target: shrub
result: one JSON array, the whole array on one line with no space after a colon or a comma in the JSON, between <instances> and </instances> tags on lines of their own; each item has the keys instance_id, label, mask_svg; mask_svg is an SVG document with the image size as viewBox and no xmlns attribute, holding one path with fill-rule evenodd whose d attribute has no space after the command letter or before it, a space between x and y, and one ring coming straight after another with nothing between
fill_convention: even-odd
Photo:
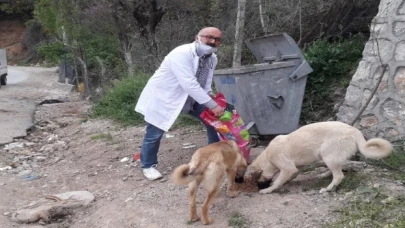
<instances>
[{"instance_id":1,"label":"shrub","mask_svg":"<svg viewBox=\"0 0 405 228\"><path fill-rule=\"evenodd\" d=\"M361 35L356 35L346 39L340 38L331 42L326 39L317 40L303 53L313 70L313 72L308 76L302 110L301 121L305 123L321 121L321 118L330 118L331 116L335 100L334 97L334 93L336 89L347 88L352 76L350 73L358 64L363 52L365 41L365 37Z\"/></svg>"},{"instance_id":2,"label":"shrub","mask_svg":"<svg viewBox=\"0 0 405 228\"><path fill-rule=\"evenodd\" d=\"M38 51L39 55L49 63L58 64L60 59L62 59L62 58L65 53L65 51L64 46L62 42L53 42L55 43L43 44L38 47Z\"/></svg>"},{"instance_id":3,"label":"shrub","mask_svg":"<svg viewBox=\"0 0 405 228\"><path fill-rule=\"evenodd\" d=\"M124 125L139 125L144 123L142 115L134 111L135 106L141 93L149 78L150 77L142 73L138 73L133 76L126 76L111 89L107 92L103 98L97 102L93 108L92 113L92 117L103 117L112 119Z\"/></svg>"},{"instance_id":4,"label":"shrub","mask_svg":"<svg viewBox=\"0 0 405 228\"><path fill-rule=\"evenodd\" d=\"M144 119L142 115L134 111L135 106L143 89L150 77L143 73L138 73L131 77L127 76L125 77L105 94L105 95L101 100L97 101L92 111L92 117L102 117L112 119L120 123L125 126L132 125L139 125L144 124ZM174 122L172 129L173 129L185 126L202 124L201 122L192 116L185 114L180 114L179 118Z\"/></svg>"}]
</instances>

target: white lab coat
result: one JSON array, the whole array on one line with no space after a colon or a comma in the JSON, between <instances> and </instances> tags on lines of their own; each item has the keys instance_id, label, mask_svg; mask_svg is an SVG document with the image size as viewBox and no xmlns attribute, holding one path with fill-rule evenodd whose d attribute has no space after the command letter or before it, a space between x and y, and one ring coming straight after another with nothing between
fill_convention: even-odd
<instances>
[{"instance_id":1,"label":"white lab coat","mask_svg":"<svg viewBox=\"0 0 405 228\"><path fill-rule=\"evenodd\" d=\"M142 92L135 108L136 111L144 115L145 121L167 132L179 115L189 94L198 104L204 104L212 99L208 94L211 90L211 86L213 77L213 73L217 63L217 58L214 53L211 57L212 64L206 84L203 89L199 84L195 75L198 68L199 58L196 52L196 47L195 43L190 43L178 47L172 50L164 59L159 68L149 80Z\"/></svg>"}]
</instances>

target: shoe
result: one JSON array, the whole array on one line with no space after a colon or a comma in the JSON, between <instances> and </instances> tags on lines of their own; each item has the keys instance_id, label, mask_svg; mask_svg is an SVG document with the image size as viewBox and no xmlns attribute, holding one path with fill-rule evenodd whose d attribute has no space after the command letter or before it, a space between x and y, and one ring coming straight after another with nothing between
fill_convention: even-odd
<instances>
[{"instance_id":1,"label":"shoe","mask_svg":"<svg viewBox=\"0 0 405 228\"><path fill-rule=\"evenodd\" d=\"M147 179L152 181L155 180L162 178L162 174L156 169L157 165L154 165L149 168L143 168L143 173L144 175Z\"/></svg>"}]
</instances>

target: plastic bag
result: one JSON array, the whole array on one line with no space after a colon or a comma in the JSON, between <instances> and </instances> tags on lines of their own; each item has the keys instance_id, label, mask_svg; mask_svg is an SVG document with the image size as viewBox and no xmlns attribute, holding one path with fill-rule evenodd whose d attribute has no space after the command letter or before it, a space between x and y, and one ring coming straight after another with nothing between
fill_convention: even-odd
<instances>
[{"instance_id":1,"label":"plastic bag","mask_svg":"<svg viewBox=\"0 0 405 228\"><path fill-rule=\"evenodd\" d=\"M222 93L218 93L214 99L220 107L225 108L223 116L217 117L207 108L202 112L200 116L205 123L215 128L219 135L221 140L232 140L236 142L241 151L243 156L247 160L249 159L250 151L250 136L242 119L237 112L233 105L227 104L224 96Z\"/></svg>"}]
</instances>

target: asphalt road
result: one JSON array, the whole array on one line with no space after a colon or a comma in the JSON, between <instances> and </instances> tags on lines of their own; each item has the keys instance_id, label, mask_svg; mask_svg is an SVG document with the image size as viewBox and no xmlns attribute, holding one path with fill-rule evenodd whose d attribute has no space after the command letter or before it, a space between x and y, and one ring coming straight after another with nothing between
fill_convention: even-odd
<instances>
[{"instance_id":1,"label":"asphalt road","mask_svg":"<svg viewBox=\"0 0 405 228\"><path fill-rule=\"evenodd\" d=\"M46 99L67 99L68 95L71 90L71 86L59 83L57 83L57 77L56 68L26 67L17 67L9 66L8 69L7 85L0 87L0 145L3 145L12 142L14 138L18 138L26 136L26 132L33 124L33 117L37 104Z\"/></svg>"}]
</instances>

